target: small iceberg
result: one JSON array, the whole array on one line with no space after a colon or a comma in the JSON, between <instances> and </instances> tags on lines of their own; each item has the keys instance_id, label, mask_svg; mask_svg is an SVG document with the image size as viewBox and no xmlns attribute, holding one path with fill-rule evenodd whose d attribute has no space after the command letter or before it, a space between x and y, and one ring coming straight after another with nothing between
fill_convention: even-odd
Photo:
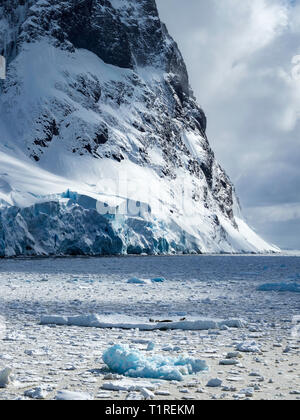
<instances>
[{"instance_id":1,"label":"small iceberg","mask_svg":"<svg viewBox=\"0 0 300 420\"><path fill-rule=\"evenodd\" d=\"M147 279L142 279L134 277L130 279L126 282L129 284L136 284L141 285L152 284L151 280Z\"/></svg>"},{"instance_id":2,"label":"small iceberg","mask_svg":"<svg viewBox=\"0 0 300 420\"><path fill-rule=\"evenodd\" d=\"M131 350L128 346L115 345L104 352L102 357L105 364L109 367L112 372L135 378L144 378L153 379L183 381L185 375L190 375L198 373L202 371L207 371L208 367L205 361L193 358L183 357L174 358L158 356L147 357L138 350Z\"/></svg>"},{"instance_id":3,"label":"small iceberg","mask_svg":"<svg viewBox=\"0 0 300 420\"><path fill-rule=\"evenodd\" d=\"M300 293L300 284L296 283L266 283L268 284L263 284L258 287L257 290L260 291L268 291L283 292L287 292Z\"/></svg>"},{"instance_id":4,"label":"small iceberg","mask_svg":"<svg viewBox=\"0 0 300 420\"><path fill-rule=\"evenodd\" d=\"M93 400L93 398L90 394L86 393L70 391L66 390L60 390L62 391L58 391L57 396L56 394L55 400L65 401L80 401Z\"/></svg>"},{"instance_id":5,"label":"small iceberg","mask_svg":"<svg viewBox=\"0 0 300 420\"><path fill-rule=\"evenodd\" d=\"M165 281L165 279L161 277L156 277L158 278L152 278L151 281L153 283L164 283Z\"/></svg>"},{"instance_id":6,"label":"small iceberg","mask_svg":"<svg viewBox=\"0 0 300 420\"><path fill-rule=\"evenodd\" d=\"M254 341L244 341L246 342L239 343L237 344L236 349L236 350L240 352L251 353L260 353L260 346Z\"/></svg>"},{"instance_id":7,"label":"small iceberg","mask_svg":"<svg viewBox=\"0 0 300 420\"><path fill-rule=\"evenodd\" d=\"M154 278L150 279L143 279L135 277L131 278L126 282L129 284L145 285L149 285L157 283L161 283L165 282L165 279L161 277Z\"/></svg>"}]
</instances>

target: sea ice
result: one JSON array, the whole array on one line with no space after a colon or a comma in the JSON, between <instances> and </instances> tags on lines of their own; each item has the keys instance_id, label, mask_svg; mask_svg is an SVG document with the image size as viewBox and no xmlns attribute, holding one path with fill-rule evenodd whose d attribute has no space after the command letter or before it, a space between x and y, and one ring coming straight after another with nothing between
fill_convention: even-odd
<instances>
[{"instance_id":1,"label":"sea ice","mask_svg":"<svg viewBox=\"0 0 300 420\"><path fill-rule=\"evenodd\" d=\"M142 388L141 391L141 393L146 400L150 400L155 399L155 394L149 390L145 388Z\"/></svg>"},{"instance_id":2,"label":"sea ice","mask_svg":"<svg viewBox=\"0 0 300 420\"><path fill-rule=\"evenodd\" d=\"M241 395L245 395L247 397L253 397L254 393L254 389L253 387L249 387L244 389L243 389L239 391L240 396Z\"/></svg>"},{"instance_id":3,"label":"sea ice","mask_svg":"<svg viewBox=\"0 0 300 420\"><path fill-rule=\"evenodd\" d=\"M157 379L182 381L184 375L189 375L208 370L206 362L198 359L181 357L177 358L171 358L159 356L145 357L139 350L132 350L127 347L119 345L115 345L107 350L103 355L103 360L113 372L136 378L148 378Z\"/></svg>"},{"instance_id":4,"label":"sea ice","mask_svg":"<svg viewBox=\"0 0 300 420\"><path fill-rule=\"evenodd\" d=\"M139 391L142 389L146 389L151 391L155 391L156 390L160 387L160 383L158 382L140 381L124 378L124 379L111 382L106 382L102 385L102 389L104 390L113 391Z\"/></svg>"},{"instance_id":5,"label":"sea ice","mask_svg":"<svg viewBox=\"0 0 300 420\"><path fill-rule=\"evenodd\" d=\"M46 399L49 394L49 392L48 390L43 388L44 387L38 387L25 391L23 395L32 399L41 400Z\"/></svg>"},{"instance_id":6,"label":"sea ice","mask_svg":"<svg viewBox=\"0 0 300 420\"><path fill-rule=\"evenodd\" d=\"M131 392L126 396L126 400L144 400L144 398L142 394L141 393Z\"/></svg>"},{"instance_id":7,"label":"sea ice","mask_svg":"<svg viewBox=\"0 0 300 420\"><path fill-rule=\"evenodd\" d=\"M41 317L41 325L62 325L86 327L102 328L137 329L146 331L161 330L194 330L194 331L219 329L225 325L231 328L242 328L244 324L242 320L236 319L231 319L222 321L206 320L200 320L165 322L150 323L150 322L143 319L125 317L121 315L118 319L109 317L105 317L95 314L88 315L69 316L53 315L46 315Z\"/></svg>"},{"instance_id":8,"label":"sea ice","mask_svg":"<svg viewBox=\"0 0 300 420\"><path fill-rule=\"evenodd\" d=\"M62 391L58 391L58 392L55 399L58 400L64 400L69 401L73 400L77 401L84 400L93 400L93 398L90 394L79 392L74 392L66 390L60 390Z\"/></svg>"},{"instance_id":9,"label":"sea ice","mask_svg":"<svg viewBox=\"0 0 300 420\"><path fill-rule=\"evenodd\" d=\"M236 348L237 350L241 352L252 353L260 353L260 348L258 344L254 341L244 341L246 342L239 343Z\"/></svg>"}]
</instances>

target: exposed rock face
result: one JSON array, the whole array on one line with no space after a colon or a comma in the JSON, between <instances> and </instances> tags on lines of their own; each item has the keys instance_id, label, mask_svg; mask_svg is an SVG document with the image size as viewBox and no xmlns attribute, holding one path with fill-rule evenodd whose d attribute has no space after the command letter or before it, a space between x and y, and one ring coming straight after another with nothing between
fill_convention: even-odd
<instances>
[{"instance_id":1,"label":"exposed rock face","mask_svg":"<svg viewBox=\"0 0 300 420\"><path fill-rule=\"evenodd\" d=\"M181 233L172 239L165 239L168 244L173 243L172 251L208 251L255 250L255 244L246 245L244 238L239 246L232 245L227 226L239 235L234 209L238 207L231 182L216 161L206 135L206 116L197 103L190 87L186 66L177 45L159 19L155 0L0 0L0 52L6 56L9 64L7 80L1 83L0 111L6 111L0 116L1 145L9 145L15 156L21 152L40 168L64 177L78 179L81 170L83 178L87 173L86 161L109 176L107 160L118 165L121 176L129 163L145 170L150 169L153 177L163 180L166 195L163 233L147 235L145 226L141 228L144 233L133 240L118 233L123 242L120 252L130 249L160 253L157 245L162 238L173 234L170 230L175 223ZM191 191L189 205L200 218L186 231L178 203L182 177L188 181ZM49 248L35 244L29 252L50 252ZM91 168L88 186L97 185L98 179ZM15 189L5 177L11 189L9 201L19 207L19 201L11 198ZM92 253L92 246L73 245L85 253ZM182 233L193 238L186 247L181 242ZM57 207L57 212L63 220L63 208ZM92 193L104 193L99 186ZM67 253L62 244L58 252ZM154 219L159 223L161 215L155 215ZM201 229L206 223L210 229ZM26 254L26 247L20 252Z\"/></svg>"}]
</instances>

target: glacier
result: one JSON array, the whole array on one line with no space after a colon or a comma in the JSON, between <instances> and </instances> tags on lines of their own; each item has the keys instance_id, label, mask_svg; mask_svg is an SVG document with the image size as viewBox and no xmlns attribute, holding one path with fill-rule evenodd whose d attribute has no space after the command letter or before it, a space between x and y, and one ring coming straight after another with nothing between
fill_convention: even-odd
<instances>
[{"instance_id":1,"label":"glacier","mask_svg":"<svg viewBox=\"0 0 300 420\"><path fill-rule=\"evenodd\" d=\"M206 136L207 118L193 95L184 61L176 43L160 20L155 0L70 0L62 2L55 0L3 0L0 4L0 52L7 60L7 78L0 81L0 256L99 255L201 253L250 253L279 252L278 248L266 242L248 226L242 215L234 187L215 157Z\"/></svg>"}]
</instances>

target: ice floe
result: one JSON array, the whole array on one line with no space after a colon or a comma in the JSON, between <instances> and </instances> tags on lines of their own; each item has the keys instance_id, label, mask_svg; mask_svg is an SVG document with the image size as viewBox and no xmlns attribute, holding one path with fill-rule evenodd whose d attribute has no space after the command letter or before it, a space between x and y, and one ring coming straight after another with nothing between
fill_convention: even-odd
<instances>
[{"instance_id":1,"label":"ice floe","mask_svg":"<svg viewBox=\"0 0 300 420\"><path fill-rule=\"evenodd\" d=\"M220 329L224 326L232 328L242 328L244 325L243 321L238 319L230 319L221 321L207 320L201 320L161 322L150 322L142 319L120 316L119 320L116 316L107 317L109 316L102 316L95 314L88 315L69 316L53 315L45 315L41 317L41 325L61 325L85 327L103 328L134 329L147 331L160 330L214 330Z\"/></svg>"},{"instance_id":2,"label":"ice floe","mask_svg":"<svg viewBox=\"0 0 300 420\"><path fill-rule=\"evenodd\" d=\"M262 350L260 350L260 346L254 341L244 341L246 342L239 343L236 348L238 351L248 353L258 353Z\"/></svg>"},{"instance_id":3,"label":"ice floe","mask_svg":"<svg viewBox=\"0 0 300 420\"><path fill-rule=\"evenodd\" d=\"M146 378L168 380L182 381L184 376L193 374L208 370L208 367L205 361L193 358L183 357L174 358L158 356L146 357L144 354L137 350L131 350L128 346L115 345L104 352L103 357L102 355L103 360L112 371L127 376L135 378Z\"/></svg>"},{"instance_id":4,"label":"ice floe","mask_svg":"<svg viewBox=\"0 0 300 420\"><path fill-rule=\"evenodd\" d=\"M57 400L76 400L80 401L82 400L84 401L89 400L93 400L93 398L90 394L86 393L78 392L74 392L66 390L61 390L60 392L59 390L55 398Z\"/></svg>"},{"instance_id":5,"label":"ice floe","mask_svg":"<svg viewBox=\"0 0 300 420\"><path fill-rule=\"evenodd\" d=\"M139 391L142 389L146 389L152 391L158 390L157 389L161 386L160 382L155 382L136 380L129 379L122 377L123 379L110 382L106 382L102 385L102 389L104 390L111 391L129 391L127 392L135 391Z\"/></svg>"},{"instance_id":6,"label":"ice floe","mask_svg":"<svg viewBox=\"0 0 300 420\"><path fill-rule=\"evenodd\" d=\"M147 398L141 389L149 389L158 399L165 398L182 400L186 398L207 399L299 399L299 395L290 392L299 390L299 340L296 329L299 310L299 293L257 292L257 287L263 283L295 282L299 271L299 260L290 259L284 272L280 272L281 257L266 257L272 266L267 277L260 274L265 262L265 257L194 257L186 257L161 257L109 259L75 259L36 260L34 271L31 260L3 260L1 268L0 295L3 303L0 308L7 329L0 342L0 370L6 367L13 368L13 375L7 387L0 390L1 399L54 399L59 389L87 393L95 399L119 400ZM182 355L206 360L210 371L184 377L184 381L169 381L147 378L133 378L111 372L101 358L104 351L115 344L127 345L131 349L137 349L148 359L156 355L175 358ZM247 322L242 329L193 331L177 330L173 331L125 329L113 328L119 324L145 324L153 326L163 320L179 321L184 317L190 322L211 320L220 322L229 318L244 318ZM127 279L134 277L151 279L162 274L156 270L158 260L164 265L164 274L168 279L165 283L142 286L126 284ZM60 319L61 326L38 325L41 315L55 314L55 322ZM251 263L258 269L256 279L241 279ZM99 321L111 324L112 329L84 328L79 325L98 325ZM237 351L237 345L243 346L243 350L251 349L246 342L258 346L260 353ZM221 387L205 387L210 378L218 378L223 381ZM218 280L214 280L216 267L211 261L220 258ZM238 269L232 261L241 259L244 269ZM207 263L211 266L212 273L203 271ZM69 321L80 327L68 327L69 315L73 315ZM203 304L204 297L210 298L210 303ZM247 388L253 388L255 393L251 396ZM39 282L47 276L49 282ZM187 388L189 393L182 393Z\"/></svg>"}]
</instances>

